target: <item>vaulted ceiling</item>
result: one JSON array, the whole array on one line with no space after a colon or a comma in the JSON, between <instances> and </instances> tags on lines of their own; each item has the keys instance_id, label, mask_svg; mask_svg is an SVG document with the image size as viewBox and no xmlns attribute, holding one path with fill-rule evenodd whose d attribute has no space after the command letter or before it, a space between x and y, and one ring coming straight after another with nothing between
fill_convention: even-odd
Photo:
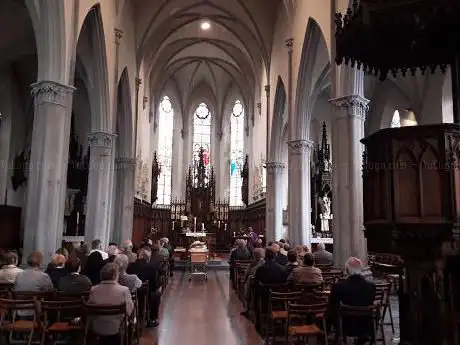
<instances>
[{"instance_id":1,"label":"vaulted ceiling","mask_svg":"<svg viewBox=\"0 0 460 345\"><path fill-rule=\"evenodd\" d=\"M253 95L256 85L260 85L260 74L269 67L273 32L277 15L284 1L278 0L132 0L135 8L138 65L142 64L148 72L152 95L159 98L166 86L175 87L183 111L187 111L200 98L214 103L217 108L222 110L231 95L239 94L247 105L251 100L249 95Z\"/></svg>"}]
</instances>

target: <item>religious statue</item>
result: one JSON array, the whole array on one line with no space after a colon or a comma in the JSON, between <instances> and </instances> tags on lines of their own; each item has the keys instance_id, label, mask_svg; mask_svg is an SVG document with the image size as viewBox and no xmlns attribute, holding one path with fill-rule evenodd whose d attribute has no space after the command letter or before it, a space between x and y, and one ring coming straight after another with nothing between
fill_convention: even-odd
<instances>
[{"instance_id":1,"label":"religious statue","mask_svg":"<svg viewBox=\"0 0 460 345\"><path fill-rule=\"evenodd\" d=\"M158 198L157 194L158 188L158 178L161 173L161 168L158 162L157 156L157 152L155 151L154 153L152 167L151 189L151 203L153 204Z\"/></svg>"},{"instance_id":2,"label":"religious statue","mask_svg":"<svg viewBox=\"0 0 460 345\"><path fill-rule=\"evenodd\" d=\"M318 198L318 203L320 207L320 215L321 227L320 231L325 232L329 232L330 228L329 224L331 219L332 219L331 210L331 202L330 198L326 195L323 196Z\"/></svg>"}]
</instances>

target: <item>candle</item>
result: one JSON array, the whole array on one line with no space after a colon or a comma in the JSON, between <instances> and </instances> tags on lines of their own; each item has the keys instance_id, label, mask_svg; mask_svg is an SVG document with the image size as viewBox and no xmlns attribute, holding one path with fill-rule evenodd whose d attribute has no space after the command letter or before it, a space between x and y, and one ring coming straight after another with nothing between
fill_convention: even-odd
<instances>
[{"instance_id":1,"label":"candle","mask_svg":"<svg viewBox=\"0 0 460 345\"><path fill-rule=\"evenodd\" d=\"M173 220L172 225L172 230L174 231L175 222Z\"/></svg>"},{"instance_id":2,"label":"candle","mask_svg":"<svg viewBox=\"0 0 460 345\"><path fill-rule=\"evenodd\" d=\"M233 237L236 237L236 232L233 232Z\"/></svg>"},{"instance_id":3,"label":"candle","mask_svg":"<svg viewBox=\"0 0 460 345\"><path fill-rule=\"evenodd\" d=\"M224 231L228 230L227 229L227 224L225 222L224 227Z\"/></svg>"},{"instance_id":4,"label":"candle","mask_svg":"<svg viewBox=\"0 0 460 345\"><path fill-rule=\"evenodd\" d=\"M204 223L202 223L202 225L201 230L204 231L205 230Z\"/></svg>"}]
</instances>

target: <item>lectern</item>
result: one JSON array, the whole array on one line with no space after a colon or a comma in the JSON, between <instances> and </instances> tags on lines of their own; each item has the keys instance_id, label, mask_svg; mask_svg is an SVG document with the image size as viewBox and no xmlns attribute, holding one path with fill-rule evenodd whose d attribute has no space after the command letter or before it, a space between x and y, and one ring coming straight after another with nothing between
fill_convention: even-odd
<instances>
[{"instance_id":1,"label":"lectern","mask_svg":"<svg viewBox=\"0 0 460 345\"><path fill-rule=\"evenodd\" d=\"M365 234L367 238L368 250L379 253L391 253L399 255L404 259L404 273L401 277L399 296L400 314L401 344L424 345L450 344L452 339L450 323L451 311L448 305L449 299L444 284L442 265L444 258L443 247L459 236L460 220L460 126L455 124L434 125L384 129L362 140L365 145L363 160L363 194Z\"/></svg>"}]
</instances>

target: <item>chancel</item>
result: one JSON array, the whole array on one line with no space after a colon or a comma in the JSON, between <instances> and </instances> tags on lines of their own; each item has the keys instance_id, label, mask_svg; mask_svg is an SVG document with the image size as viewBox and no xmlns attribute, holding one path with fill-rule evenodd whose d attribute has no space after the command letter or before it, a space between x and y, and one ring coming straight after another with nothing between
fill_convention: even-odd
<instances>
[{"instance_id":1,"label":"chancel","mask_svg":"<svg viewBox=\"0 0 460 345\"><path fill-rule=\"evenodd\" d=\"M27 339L13 330L27 331L30 342L67 341L65 336L50 337L54 331L77 332L89 344L180 344L253 344L297 343L346 344L459 345L459 246L460 68L459 63L460 7L458 0L431 1L319 0L102 0L1 0L0 5L0 293L0 329L13 342ZM27 317L16 320L13 306L25 298L36 297L35 320L41 320L39 328ZM104 327L100 314L108 311L126 314L126 322L113 321L114 327ZM48 311L65 306L76 305L69 317L47 318ZM359 322L350 322L356 312L362 316ZM94 317L80 318L81 309Z\"/></svg>"}]
</instances>

